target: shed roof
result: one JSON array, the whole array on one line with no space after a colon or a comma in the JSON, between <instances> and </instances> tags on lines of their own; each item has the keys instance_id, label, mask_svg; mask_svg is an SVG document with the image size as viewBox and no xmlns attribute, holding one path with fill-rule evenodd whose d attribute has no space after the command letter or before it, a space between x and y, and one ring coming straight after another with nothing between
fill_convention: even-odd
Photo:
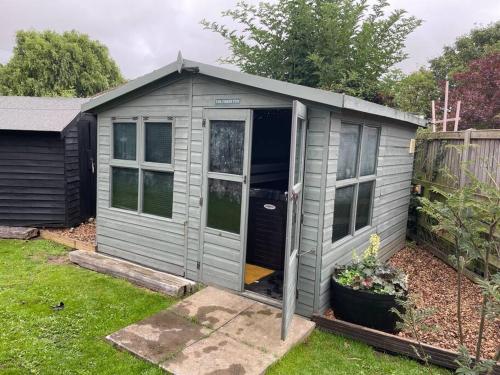
<instances>
[{"instance_id":1,"label":"shed roof","mask_svg":"<svg viewBox=\"0 0 500 375\"><path fill-rule=\"evenodd\" d=\"M403 121L421 126L427 125L425 119L412 114L377 104L347 95L262 77L224 68L184 59L180 53L177 61L128 82L112 90L95 97L82 105L82 111L90 111L104 104L153 82L175 73L180 73L184 70L197 72L209 76L281 94L308 101L335 107L349 109Z\"/></svg>"},{"instance_id":2,"label":"shed roof","mask_svg":"<svg viewBox=\"0 0 500 375\"><path fill-rule=\"evenodd\" d=\"M51 131L60 132L80 113L81 107L88 99L84 98L43 97L6 96L0 96L0 130L46 131Z\"/></svg>"}]
</instances>

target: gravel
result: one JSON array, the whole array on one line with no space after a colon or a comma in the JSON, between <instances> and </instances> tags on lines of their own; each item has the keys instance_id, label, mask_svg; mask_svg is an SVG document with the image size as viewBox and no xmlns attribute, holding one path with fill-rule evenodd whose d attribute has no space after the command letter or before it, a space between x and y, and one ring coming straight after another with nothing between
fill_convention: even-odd
<instances>
[{"instance_id":1,"label":"gravel","mask_svg":"<svg viewBox=\"0 0 500 375\"><path fill-rule=\"evenodd\" d=\"M400 269L408 275L408 281L409 293L412 294L417 304L417 308L426 308L433 309L433 314L426 319L425 324L433 329L419 332L421 340L425 343L446 349L457 351L459 345L456 304L457 298L457 274L454 269L421 247L406 247L390 258L388 263L395 267ZM471 355L475 355L475 347L477 340L480 317L480 312L482 297L480 287L465 277L462 282L462 317L464 337L464 343ZM493 358L500 343L500 318L493 321L487 321L484 332L481 356L485 358ZM404 330L397 335L415 339L410 332ZM334 319L334 312L330 309L325 312L325 317Z\"/></svg>"},{"instance_id":2,"label":"gravel","mask_svg":"<svg viewBox=\"0 0 500 375\"><path fill-rule=\"evenodd\" d=\"M420 332L423 342L451 350L457 350L459 343L457 324L457 274L455 270L421 247L406 247L392 257L389 261L391 265L400 269L407 273L409 284L409 292L415 297L418 308L434 308L434 313L424 322L435 329L425 332ZM479 286L464 277L462 283L462 317L464 337L464 343L471 353L474 354L478 333L482 295ZM500 332L500 318L493 321L488 321L484 332L482 358L493 358L499 344ZM413 337L407 332L403 331L398 335L406 337Z\"/></svg>"},{"instance_id":3,"label":"gravel","mask_svg":"<svg viewBox=\"0 0 500 375\"><path fill-rule=\"evenodd\" d=\"M92 219L89 222L83 223L76 227L72 228L55 228L48 229L46 230L74 240L78 240L89 243L96 244L96 230L95 223Z\"/></svg>"}]
</instances>

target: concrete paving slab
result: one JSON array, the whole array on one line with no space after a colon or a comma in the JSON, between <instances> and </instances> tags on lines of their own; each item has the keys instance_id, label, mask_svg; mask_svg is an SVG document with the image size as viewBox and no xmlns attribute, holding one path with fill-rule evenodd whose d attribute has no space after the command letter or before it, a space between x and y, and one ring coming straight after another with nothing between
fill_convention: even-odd
<instances>
[{"instance_id":1,"label":"concrete paving slab","mask_svg":"<svg viewBox=\"0 0 500 375\"><path fill-rule=\"evenodd\" d=\"M126 327L106 337L111 342L118 347L126 350L141 358L151 362L157 364L173 356L188 346L208 335L212 332L210 329L194 323L168 310L165 310L144 320Z\"/></svg>"},{"instance_id":2,"label":"concrete paving slab","mask_svg":"<svg viewBox=\"0 0 500 375\"><path fill-rule=\"evenodd\" d=\"M272 354L264 352L256 348L237 341L216 331L208 337L188 347L171 359L160 365L160 367L169 372L178 375L202 375L206 374L231 375L244 375L262 374L276 359Z\"/></svg>"},{"instance_id":3,"label":"concrete paving slab","mask_svg":"<svg viewBox=\"0 0 500 375\"><path fill-rule=\"evenodd\" d=\"M212 329L217 329L225 324L246 309L253 305L255 302L247 298L237 295L227 291L208 286L200 291L194 294L173 306L171 310L180 315L193 319L203 325Z\"/></svg>"},{"instance_id":4,"label":"concrete paving slab","mask_svg":"<svg viewBox=\"0 0 500 375\"><path fill-rule=\"evenodd\" d=\"M285 341L281 341L281 324L282 314L281 310L259 302L257 302L241 313L227 324L218 330L219 333L225 334L234 339L248 344L261 349L266 352L271 353L278 358L282 357L285 354L294 346L307 338L315 327L315 323L298 315L294 315L289 331L288 335Z\"/></svg>"}]
</instances>

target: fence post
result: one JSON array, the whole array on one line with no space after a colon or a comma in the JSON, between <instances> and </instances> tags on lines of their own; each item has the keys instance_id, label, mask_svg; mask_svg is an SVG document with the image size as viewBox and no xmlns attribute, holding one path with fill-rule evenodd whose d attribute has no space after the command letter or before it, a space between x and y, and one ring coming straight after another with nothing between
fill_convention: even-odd
<instances>
[{"instance_id":1,"label":"fence post","mask_svg":"<svg viewBox=\"0 0 500 375\"><path fill-rule=\"evenodd\" d=\"M462 187L465 185L466 179L466 174L464 170L466 164L469 160L469 154L471 135L472 129L468 129L463 133L464 135L463 149L460 166L461 167L460 172L460 177L459 186Z\"/></svg>"}]
</instances>

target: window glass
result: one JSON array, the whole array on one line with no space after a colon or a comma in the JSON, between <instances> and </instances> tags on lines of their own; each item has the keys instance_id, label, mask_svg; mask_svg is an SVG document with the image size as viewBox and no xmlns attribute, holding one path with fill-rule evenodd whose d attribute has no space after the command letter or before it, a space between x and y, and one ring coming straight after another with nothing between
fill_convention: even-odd
<instances>
[{"instance_id":1,"label":"window glass","mask_svg":"<svg viewBox=\"0 0 500 375\"><path fill-rule=\"evenodd\" d=\"M363 132L361 152L360 169L360 175L363 176L375 174L376 162L377 151L378 143L378 129L373 127L364 127Z\"/></svg>"},{"instance_id":2,"label":"window glass","mask_svg":"<svg viewBox=\"0 0 500 375\"><path fill-rule=\"evenodd\" d=\"M132 160L136 160L136 123L130 122L122 122L118 123L113 123L113 155L114 159Z\"/></svg>"},{"instance_id":3,"label":"window glass","mask_svg":"<svg viewBox=\"0 0 500 375\"><path fill-rule=\"evenodd\" d=\"M138 196L138 169L112 167L112 207L131 210L137 210Z\"/></svg>"},{"instance_id":4,"label":"window glass","mask_svg":"<svg viewBox=\"0 0 500 375\"><path fill-rule=\"evenodd\" d=\"M350 233L350 227L352 204L354 192L354 185L349 186L336 189L335 197L334 210L334 219L332 236L332 240L336 241L344 237Z\"/></svg>"},{"instance_id":5,"label":"window glass","mask_svg":"<svg viewBox=\"0 0 500 375\"><path fill-rule=\"evenodd\" d=\"M370 216L372 197L373 187L374 181L368 181L370 182L361 183L359 184L358 193L356 215L356 222L355 229L357 230L362 228L368 225L370 221Z\"/></svg>"},{"instance_id":6,"label":"window glass","mask_svg":"<svg viewBox=\"0 0 500 375\"><path fill-rule=\"evenodd\" d=\"M209 171L241 175L243 171L244 141L245 121L223 121L217 120L210 122L210 150Z\"/></svg>"},{"instance_id":7,"label":"window glass","mask_svg":"<svg viewBox=\"0 0 500 375\"><path fill-rule=\"evenodd\" d=\"M207 225L208 227L222 230L239 234L240 232L241 204L242 188L242 184L238 182L215 179L208 179L208 192L207 215Z\"/></svg>"},{"instance_id":8,"label":"window glass","mask_svg":"<svg viewBox=\"0 0 500 375\"><path fill-rule=\"evenodd\" d=\"M143 173L143 212L149 214L170 218L172 217L173 195L173 173L169 172L160 172L144 170Z\"/></svg>"},{"instance_id":9,"label":"window glass","mask_svg":"<svg viewBox=\"0 0 500 375\"><path fill-rule=\"evenodd\" d=\"M154 122L145 122L145 162L151 162L171 164L172 162L172 123Z\"/></svg>"},{"instance_id":10,"label":"window glass","mask_svg":"<svg viewBox=\"0 0 500 375\"><path fill-rule=\"evenodd\" d=\"M298 121L297 126L296 143L295 148L296 146L295 153L295 163L294 180L294 184L297 184L301 175L303 166L302 163L302 151L303 151L301 147L302 145L303 131L303 120L299 118Z\"/></svg>"},{"instance_id":11,"label":"window glass","mask_svg":"<svg viewBox=\"0 0 500 375\"><path fill-rule=\"evenodd\" d=\"M357 162L360 131L360 127L356 125L349 125L341 124L340 145L338 161L337 180L341 180L355 177L357 173Z\"/></svg>"}]
</instances>

